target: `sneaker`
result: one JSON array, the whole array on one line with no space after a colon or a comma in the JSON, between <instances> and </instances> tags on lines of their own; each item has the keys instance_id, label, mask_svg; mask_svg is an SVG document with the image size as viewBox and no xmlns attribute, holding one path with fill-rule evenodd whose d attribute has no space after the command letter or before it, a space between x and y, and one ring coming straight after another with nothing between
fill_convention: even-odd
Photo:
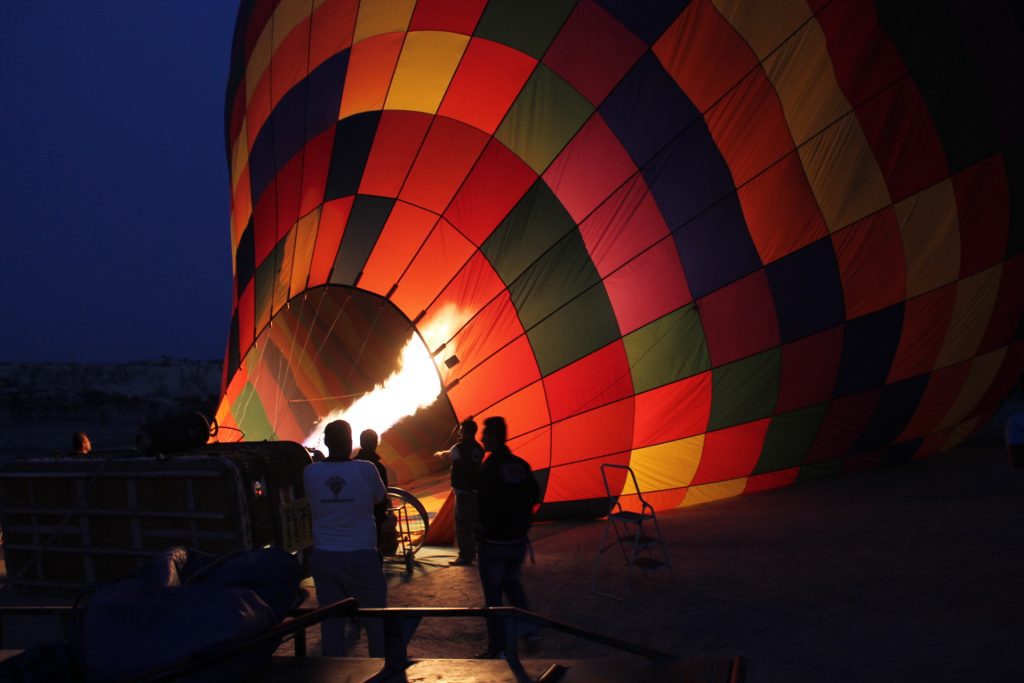
<instances>
[{"instance_id":1,"label":"sneaker","mask_svg":"<svg viewBox=\"0 0 1024 683\"><path fill-rule=\"evenodd\" d=\"M449 566L468 566L473 564L473 560L461 557L459 557L449 562Z\"/></svg>"}]
</instances>

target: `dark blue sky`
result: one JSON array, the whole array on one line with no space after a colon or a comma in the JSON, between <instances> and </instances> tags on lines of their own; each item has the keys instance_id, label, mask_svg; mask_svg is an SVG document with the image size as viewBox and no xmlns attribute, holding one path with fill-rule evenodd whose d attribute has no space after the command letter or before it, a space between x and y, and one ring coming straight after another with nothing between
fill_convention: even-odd
<instances>
[{"instance_id":1,"label":"dark blue sky","mask_svg":"<svg viewBox=\"0 0 1024 683\"><path fill-rule=\"evenodd\" d=\"M228 177L223 136L224 96L237 0L90 1L4 0L0 2L0 250L0 361L113 362L161 357L218 358L223 354L230 315L231 278Z\"/></svg>"}]
</instances>

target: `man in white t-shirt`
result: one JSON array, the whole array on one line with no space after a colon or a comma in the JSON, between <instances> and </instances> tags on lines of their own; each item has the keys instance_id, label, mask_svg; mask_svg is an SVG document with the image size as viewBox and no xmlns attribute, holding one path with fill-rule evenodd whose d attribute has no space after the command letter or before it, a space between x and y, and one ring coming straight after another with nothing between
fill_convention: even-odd
<instances>
[{"instance_id":1,"label":"man in white t-shirt","mask_svg":"<svg viewBox=\"0 0 1024 683\"><path fill-rule=\"evenodd\" d=\"M304 489L312 512L313 544L310 565L319 605L325 606L347 597L355 597L360 607L386 607L386 583L376 544L377 535L373 507L386 497L385 487L374 465L367 461L351 460L352 444L351 425L339 419L326 426L323 439L330 455L324 461L311 464L304 469ZM345 632L346 621L342 619L328 619L321 624L323 656L344 656L348 653ZM384 657L383 622L378 619L366 619L365 623L370 657Z\"/></svg>"}]
</instances>

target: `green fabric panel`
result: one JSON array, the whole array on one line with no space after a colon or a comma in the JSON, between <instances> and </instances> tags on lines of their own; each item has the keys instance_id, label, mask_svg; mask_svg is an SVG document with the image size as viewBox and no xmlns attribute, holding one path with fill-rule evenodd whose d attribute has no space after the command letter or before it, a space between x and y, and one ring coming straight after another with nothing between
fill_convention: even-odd
<instances>
[{"instance_id":1,"label":"green fabric panel","mask_svg":"<svg viewBox=\"0 0 1024 683\"><path fill-rule=\"evenodd\" d=\"M712 404L708 432L750 422L770 416L776 403L780 374L781 348L774 348L769 350L715 369L712 375Z\"/></svg>"},{"instance_id":2,"label":"green fabric panel","mask_svg":"<svg viewBox=\"0 0 1024 683\"><path fill-rule=\"evenodd\" d=\"M835 458L830 460L808 464L801 467L798 473L797 481L799 482L817 478L823 476L829 476L841 473L845 460L844 458Z\"/></svg>"},{"instance_id":3,"label":"green fabric panel","mask_svg":"<svg viewBox=\"0 0 1024 683\"><path fill-rule=\"evenodd\" d=\"M623 339L636 393L640 393L705 371L711 367L700 318L695 307L691 304L666 315L627 335Z\"/></svg>"},{"instance_id":4,"label":"green fabric panel","mask_svg":"<svg viewBox=\"0 0 1024 683\"><path fill-rule=\"evenodd\" d=\"M800 465L811 448L827 409L827 402L818 405L776 416L772 420L769 426L760 458L752 474L762 474Z\"/></svg>"},{"instance_id":5,"label":"green fabric panel","mask_svg":"<svg viewBox=\"0 0 1024 683\"><path fill-rule=\"evenodd\" d=\"M619 338L619 328L604 287L598 284L585 292L528 331L528 336L542 374L546 376Z\"/></svg>"},{"instance_id":6,"label":"green fabric panel","mask_svg":"<svg viewBox=\"0 0 1024 683\"><path fill-rule=\"evenodd\" d=\"M232 407L232 411L239 428L244 434L245 440L252 441L271 440L275 439L275 433L270 423L259 396L250 381L246 383Z\"/></svg>"},{"instance_id":7,"label":"green fabric panel","mask_svg":"<svg viewBox=\"0 0 1024 683\"><path fill-rule=\"evenodd\" d=\"M561 28L569 14L576 4L576 0L490 0L475 32L476 36L511 46L539 60Z\"/></svg>"},{"instance_id":8,"label":"green fabric panel","mask_svg":"<svg viewBox=\"0 0 1024 683\"><path fill-rule=\"evenodd\" d=\"M574 89L552 71L541 64L535 71L520 93L495 135L497 139L503 143L540 175L581 127L593 111L592 105Z\"/></svg>"},{"instance_id":9,"label":"green fabric panel","mask_svg":"<svg viewBox=\"0 0 1024 683\"><path fill-rule=\"evenodd\" d=\"M277 264L280 258L280 251L276 247L274 252L267 257L256 270L254 281L254 318L255 330L257 337L260 332L269 322L276 279Z\"/></svg>"},{"instance_id":10,"label":"green fabric panel","mask_svg":"<svg viewBox=\"0 0 1024 683\"><path fill-rule=\"evenodd\" d=\"M573 230L533 263L513 282L508 287L510 296L525 328L529 329L585 290L600 282L600 277L578 231Z\"/></svg>"},{"instance_id":11,"label":"green fabric panel","mask_svg":"<svg viewBox=\"0 0 1024 683\"><path fill-rule=\"evenodd\" d=\"M558 199L543 180L539 179L518 203L480 248L505 283L510 284L560 239L576 228L575 224Z\"/></svg>"}]
</instances>

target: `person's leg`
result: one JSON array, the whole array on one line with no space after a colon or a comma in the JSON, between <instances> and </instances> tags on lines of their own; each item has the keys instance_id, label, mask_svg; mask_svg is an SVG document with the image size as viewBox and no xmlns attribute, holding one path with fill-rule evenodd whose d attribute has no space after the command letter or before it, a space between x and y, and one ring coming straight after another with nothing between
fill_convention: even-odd
<instances>
[{"instance_id":1,"label":"person's leg","mask_svg":"<svg viewBox=\"0 0 1024 683\"><path fill-rule=\"evenodd\" d=\"M525 560L527 549L527 542L519 544L508 546L508 557L505 567L503 590L508 599L510 605L525 610L529 610L529 603L522 580L522 566ZM518 635L525 637L529 637L537 633L538 629L536 625L530 622L520 621L517 626Z\"/></svg>"},{"instance_id":2,"label":"person's leg","mask_svg":"<svg viewBox=\"0 0 1024 683\"><path fill-rule=\"evenodd\" d=\"M318 606L324 607L344 598L349 597L342 584L338 579L334 553L314 549L310 558L310 568L315 587ZM323 656L339 657L347 654L345 639L345 621L342 617L324 620L321 624L321 644Z\"/></svg>"},{"instance_id":3,"label":"person's leg","mask_svg":"<svg viewBox=\"0 0 1024 683\"><path fill-rule=\"evenodd\" d=\"M387 590L386 581L378 553L374 550L362 550L346 553L344 570L345 584L360 606L370 608L385 607ZM360 620L367 634L369 657L383 657L385 651L383 620L375 618L364 618Z\"/></svg>"},{"instance_id":4,"label":"person's leg","mask_svg":"<svg viewBox=\"0 0 1024 683\"><path fill-rule=\"evenodd\" d=\"M501 547L484 541L479 544L478 551L478 568L486 607L497 607L502 605L502 597L505 568L505 561L501 554ZM503 620L495 618L487 618L488 642L488 653L493 655L505 649L505 632Z\"/></svg>"},{"instance_id":5,"label":"person's leg","mask_svg":"<svg viewBox=\"0 0 1024 683\"><path fill-rule=\"evenodd\" d=\"M474 560L476 554L475 541L475 493L471 492L455 491L455 521L457 545L459 550L458 559L464 562Z\"/></svg>"}]
</instances>

